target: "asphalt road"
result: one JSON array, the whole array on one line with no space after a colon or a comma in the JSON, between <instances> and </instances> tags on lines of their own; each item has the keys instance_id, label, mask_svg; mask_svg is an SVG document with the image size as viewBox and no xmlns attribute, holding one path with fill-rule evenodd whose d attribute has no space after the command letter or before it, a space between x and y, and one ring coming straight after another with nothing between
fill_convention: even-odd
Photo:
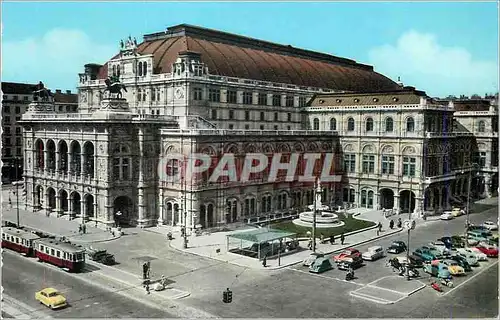
<instances>
[{"instance_id":1,"label":"asphalt road","mask_svg":"<svg viewBox=\"0 0 500 320\"><path fill-rule=\"evenodd\" d=\"M55 318L130 318L172 318L173 316L165 311L147 306L117 294L89 284L51 266L41 263L25 260L33 258L26 258L16 253L7 252L3 254L2 284L7 295L26 304L43 313ZM66 308L53 311L38 303L34 298L35 292L46 287L55 287L65 295L70 305Z\"/></svg>"},{"instance_id":2,"label":"asphalt road","mask_svg":"<svg viewBox=\"0 0 500 320\"><path fill-rule=\"evenodd\" d=\"M303 270L301 266L270 272L267 277L256 278L250 283L241 284L237 283L231 288L233 292L233 303L229 305L221 303L221 293L200 295L187 298L185 302L221 317L278 317L282 318L325 317L363 318L378 317L382 318L459 317L489 317L496 318L498 314L498 259L491 259L466 276L454 280L456 287L444 296L428 287L395 304L383 305L350 296L349 292L359 288L363 285L388 275L393 275L391 269L384 266L386 258L375 262L367 262L365 266L357 270L355 283L343 282L344 272L333 270L323 273L320 277L304 272L294 271L293 269ZM414 230L411 235L411 248L428 243L441 236L464 233L465 216L453 220L431 222ZM407 233L400 233L375 242L356 247L362 251L375 244L386 247L394 240L402 240L406 242ZM498 211L496 208L483 213L471 215L471 222L480 223L485 220L497 220ZM424 279L428 276L421 272Z\"/></svg>"}]
</instances>

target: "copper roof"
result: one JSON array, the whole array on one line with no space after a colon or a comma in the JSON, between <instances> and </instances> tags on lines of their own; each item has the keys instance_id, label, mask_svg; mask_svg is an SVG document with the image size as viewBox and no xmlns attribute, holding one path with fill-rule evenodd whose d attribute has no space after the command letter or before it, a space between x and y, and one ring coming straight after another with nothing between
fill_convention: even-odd
<instances>
[{"instance_id":1,"label":"copper roof","mask_svg":"<svg viewBox=\"0 0 500 320\"><path fill-rule=\"evenodd\" d=\"M385 91L362 93L343 93L319 94L314 96L310 103L311 107L331 106L376 105L413 104L419 104L421 96L427 98L425 92L406 88L400 88L400 90L390 91Z\"/></svg>"},{"instance_id":2,"label":"copper roof","mask_svg":"<svg viewBox=\"0 0 500 320\"><path fill-rule=\"evenodd\" d=\"M191 51L201 54L201 60L207 65L210 74L216 75L290 84L349 91L398 90L399 86L387 77L373 71L373 67L355 62L355 61L326 54L273 43L218 31L183 24L168 28L167 31L143 36L145 41L138 45L138 54L152 54L154 63L153 73L169 73L180 52ZM108 72L106 64L99 72L99 78L104 78Z\"/></svg>"},{"instance_id":3,"label":"copper roof","mask_svg":"<svg viewBox=\"0 0 500 320\"><path fill-rule=\"evenodd\" d=\"M56 93L58 92L54 93L54 101L57 103L62 103L77 104L78 102L78 96L77 94L69 93Z\"/></svg>"},{"instance_id":4,"label":"copper roof","mask_svg":"<svg viewBox=\"0 0 500 320\"><path fill-rule=\"evenodd\" d=\"M490 101L486 100L478 100L467 99L463 100L455 100L453 101L454 107L456 111L489 111L490 105Z\"/></svg>"},{"instance_id":5,"label":"copper roof","mask_svg":"<svg viewBox=\"0 0 500 320\"><path fill-rule=\"evenodd\" d=\"M6 82L2 82L1 85L2 90L3 94L31 94L37 89L37 85L35 84L22 83Z\"/></svg>"}]
</instances>

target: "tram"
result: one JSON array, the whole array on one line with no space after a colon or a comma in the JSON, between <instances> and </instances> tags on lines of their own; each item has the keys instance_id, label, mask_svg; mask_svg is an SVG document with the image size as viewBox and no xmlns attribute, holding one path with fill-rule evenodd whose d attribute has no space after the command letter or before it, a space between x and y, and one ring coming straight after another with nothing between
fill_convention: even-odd
<instances>
[{"instance_id":1,"label":"tram","mask_svg":"<svg viewBox=\"0 0 500 320\"><path fill-rule=\"evenodd\" d=\"M67 269L71 272L78 272L82 271L85 265L85 249L81 248L69 243L56 241L52 239L46 239L42 238L34 241L34 249L36 257L43 262L47 262L62 268Z\"/></svg>"},{"instance_id":2,"label":"tram","mask_svg":"<svg viewBox=\"0 0 500 320\"><path fill-rule=\"evenodd\" d=\"M35 257L33 242L41 238L38 235L24 230L11 227L2 227L1 231L2 233L2 238L1 247L10 249L18 252L30 257Z\"/></svg>"}]
</instances>

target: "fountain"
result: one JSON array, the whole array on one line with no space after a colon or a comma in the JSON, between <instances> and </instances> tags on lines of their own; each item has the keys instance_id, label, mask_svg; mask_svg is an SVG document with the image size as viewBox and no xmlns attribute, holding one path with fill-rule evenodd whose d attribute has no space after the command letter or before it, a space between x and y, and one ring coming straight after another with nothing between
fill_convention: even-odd
<instances>
[{"instance_id":1,"label":"fountain","mask_svg":"<svg viewBox=\"0 0 500 320\"><path fill-rule=\"evenodd\" d=\"M309 205L308 208L313 211L306 211L299 214L299 218L293 220L293 223L299 226L308 227L312 227L313 223L314 216L314 209L316 209L316 228L326 228L339 227L344 225L344 222L340 221L337 214L330 210L329 206L322 204L321 199L321 192L320 183L317 183L315 202L313 205Z\"/></svg>"}]
</instances>

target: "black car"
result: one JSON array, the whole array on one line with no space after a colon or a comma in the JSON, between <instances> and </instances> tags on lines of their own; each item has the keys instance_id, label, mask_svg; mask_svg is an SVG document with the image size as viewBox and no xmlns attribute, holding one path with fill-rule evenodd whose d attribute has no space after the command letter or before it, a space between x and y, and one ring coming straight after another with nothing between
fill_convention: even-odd
<instances>
[{"instance_id":1,"label":"black car","mask_svg":"<svg viewBox=\"0 0 500 320\"><path fill-rule=\"evenodd\" d=\"M416 255L411 254L409 257L410 267L416 268L420 268L423 267L423 259L420 257Z\"/></svg>"},{"instance_id":2,"label":"black car","mask_svg":"<svg viewBox=\"0 0 500 320\"><path fill-rule=\"evenodd\" d=\"M458 255L454 255L450 257L450 258L458 263L458 265L465 269L463 270L467 272L473 271L470 265L464 257Z\"/></svg>"},{"instance_id":3,"label":"black car","mask_svg":"<svg viewBox=\"0 0 500 320\"><path fill-rule=\"evenodd\" d=\"M402 241L393 241L393 243L388 247L387 252L390 253L398 254L407 250L407 248L406 244Z\"/></svg>"}]
</instances>

